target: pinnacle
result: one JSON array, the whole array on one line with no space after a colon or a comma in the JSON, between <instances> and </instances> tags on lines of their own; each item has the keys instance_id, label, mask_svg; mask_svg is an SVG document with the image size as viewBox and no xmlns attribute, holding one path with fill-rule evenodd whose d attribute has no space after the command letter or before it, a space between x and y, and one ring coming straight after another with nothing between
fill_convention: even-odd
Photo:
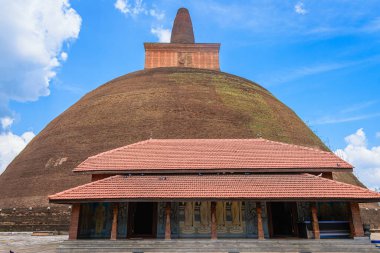
<instances>
[{"instance_id":1,"label":"pinnacle","mask_svg":"<svg viewBox=\"0 0 380 253\"><path fill-rule=\"evenodd\" d=\"M174 21L171 37L171 43L181 43L186 44L195 43L193 28L190 15L188 10L185 8L180 8L178 11Z\"/></svg>"}]
</instances>

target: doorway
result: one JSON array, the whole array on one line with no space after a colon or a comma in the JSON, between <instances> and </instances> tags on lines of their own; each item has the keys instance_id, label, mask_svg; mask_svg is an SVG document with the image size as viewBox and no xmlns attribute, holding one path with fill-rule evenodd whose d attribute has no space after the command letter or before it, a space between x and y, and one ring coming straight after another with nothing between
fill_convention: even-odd
<instances>
[{"instance_id":1,"label":"doorway","mask_svg":"<svg viewBox=\"0 0 380 253\"><path fill-rule=\"evenodd\" d=\"M271 202L268 209L270 217L269 221L270 235L272 237L298 237L297 216L297 204L294 202Z\"/></svg>"},{"instance_id":2,"label":"doorway","mask_svg":"<svg viewBox=\"0 0 380 253\"><path fill-rule=\"evenodd\" d=\"M156 203L148 202L129 202L128 217L128 238L156 238L157 216L157 207Z\"/></svg>"}]
</instances>

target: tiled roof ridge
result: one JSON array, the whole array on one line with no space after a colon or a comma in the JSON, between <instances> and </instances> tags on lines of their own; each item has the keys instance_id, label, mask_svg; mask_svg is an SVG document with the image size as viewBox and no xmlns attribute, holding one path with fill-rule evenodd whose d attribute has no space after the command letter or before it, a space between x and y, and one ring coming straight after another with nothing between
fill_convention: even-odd
<instances>
[{"instance_id":1,"label":"tiled roof ridge","mask_svg":"<svg viewBox=\"0 0 380 253\"><path fill-rule=\"evenodd\" d=\"M126 145L113 149L106 151L100 153L89 157L88 158L98 157L104 154L111 153L115 151L121 150L139 145L145 144L151 142L165 142L186 141L195 141L199 142L212 141L231 141L235 142L242 141L257 141L259 140L277 144L299 148L303 149L310 150L326 154L330 154L335 155L333 152L329 151L324 151L317 148L315 148L294 144L293 144L266 139L262 137L261 137L256 138L208 138L204 139L200 138L187 138L183 139L179 138L167 139L156 139L152 138Z\"/></svg>"},{"instance_id":2,"label":"tiled roof ridge","mask_svg":"<svg viewBox=\"0 0 380 253\"><path fill-rule=\"evenodd\" d=\"M276 141L271 140L260 137L256 139L260 139L267 142L274 143L286 146L291 146L297 148L303 149L310 150L326 154L333 154L334 156L334 153L329 151L325 151L315 148L299 145Z\"/></svg>"},{"instance_id":3,"label":"tiled roof ridge","mask_svg":"<svg viewBox=\"0 0 380 253\"><path fill-rule=\"evenodd\" d=\"M204 141L206 140L215 141L255 141L259 140L271 143L287 146L298 148L306 150L309 150L317 152L324 154L327 154L335 156L341 160L341 161L350 165L352 164L350 164L341 158L331 151L326 151L316 148L309 147L295 144L293 144L282 142L270 140L262 137L257 137L259 138L246 138L230 139L226 138L222 139L151 139L149 140L156 141L164 142L169 141L181 141L185 140L188 141Z\"/></svg>"},{"instance_id":4,"label":"tiled roof ridge","mask_svg":"<svg viewBox=\"0 0 380 253\"><path fill-rule=\"evenodd\" d=\"M326 151L315 148L299 145L287 143L270 140L263 138L260 137L259 139L261 139L267 142L270 142L279 144L284 145L291 146L302 149L310 150L324 154L327 154L332 155L336 157L344 163L345 163L353 167L352 165L335 154L334 152L330 151Z\"/></svg>"},{"instance_id":5,"label":"tiled roof ridge","mask_svg":"<svg viewBox=\"0 0 380 253\"><path fill-rule=\"evenodd\" d=\"M149 141L156 142L164 142L185 141L197 141L201 142L208 141L232 141L236 142L241 141L257 141L259 140L277 144L285 145L286 146L290 146L303 149L310 150L326 154L330 154L334 155L334 153L330 151L324 151L317 148L315 148L294 144L270 140L262 137L258 137L258 138L209 138L205 139L199 138L192 139L194 138L178 139L177 138L171 139L150 139L136 143L133 144L136 144L141 143Z\"/></svg>"},{"instance_id":6,"label":"tiled roof ridge","mask_svg":"<svg viewBox=\"0 0 380 253\"><path fill-rule=\"evenodd\" d=\"M257 137L259 138L203 138L205 139L199 138L187 138L183 139L179 138L167 139L149 139L147 140L134 143L135 144L151 141L152 142L167 142L184 141L188 141L186 142L193 141L201 142L210 141L229 141L233 142L244 141L264 141L272 143L290 146L303 149L316 151L318 152L330 154L334 154L333 152L320 150L321 149L294 144L270 140L262 137Z\"/></svg>"},{"instance_id":7,"label":"tiled roof ridge","mask_svg":"<svg viewBox=\"0 0 380 253\"><path fill-rule=\"evenodd\" d=\"M54 194L48 196L48 199L51 199L53 197L57 197L63 194L72 192L72 191L83 188L90 186L94 184L101 183L109 180L113 180L114 178L123 177L125 177L122 175L116 175L108 177L98 180L94 181L81 185L74 187L58 193Z\"/></svg>"},{"instance_id":8,"label":"tiled roof ridge","mask_svg":"<svg viewBox=\"0 0 380 253\"><path fill-rule=\"evenodd\" d=\"M374 193L374 192L380 195L380 193L376 192L364 187L359 187L361 186L354 185L347 183L346 183L332 179L327 178L320 176L313 175L309 173L302 173L304 174L312 177L316 177L326 181L332 181L338 184L342 185L356 188L362 190L372 193Z\"/></svg>"},{"instance_id":9,"label":"tiled roof ridge","mask_svg":"<svg viewBox=\"0 0 380 253\"><path fill-rule=\"evenodd\" d=\"M99 157L107 154L112 153L116 151L127 149L133 146L135 146L147 143L151 141L153 139L149 139L145 140L130 144L126 145L120 147L105 151L89 157L80 163L76 168L78 168L82 166L88 159Z\"/></svg>"},{"instance_id":10,"label":"tiled roof ridge","mask_svg":"<svg viewBox=\"0 0 380 253\"><path fill-rule=\"evenodd\" d=\"M154 139L148 139L146 140L145 140L130 144L122 146L118 148L112 149L98 154L90 157L89 158L102 156L103 155L109 153L113 153L113 152L121 150L130 148L136 146L144 144L149 142L153 140Z\"/></svg>"}]
</instances>

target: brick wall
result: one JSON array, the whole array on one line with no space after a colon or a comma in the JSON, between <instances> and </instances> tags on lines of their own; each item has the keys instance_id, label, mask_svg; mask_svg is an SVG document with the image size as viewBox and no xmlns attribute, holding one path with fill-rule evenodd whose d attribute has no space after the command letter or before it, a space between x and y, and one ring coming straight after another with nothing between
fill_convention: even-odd
<instances>
[{"instance_id":1,"label":"brick wall","mask_svg":"<svg viewBox=\"0 0 380 253\"><path fill-rule=\"evenodd\" d=\"M160 43L144 43L145 51L145 68L147 69L151 68L166 67L187 67L207 69L220 70L219 61L219 52L220 44L182 44Z\"/></svg>"},{"instance_id":2,"label":"brick wall","mask_svg":"<svg viewBox=\"0 0 380 253\"><path fill-rule=\"evenodd\" d=\"M378 209L372 208L360 208L360 212L363 225L364 224L369 224L371 229L380 229L380 206Z\"/></svg>"},{"instance_id":3,"label":"brick wall","mask_svg":"<svg viewBox=\"0 0 380 253\"><path fill-rule=\"evenodd\" d=\"M52 207L51 206L49 210L47 207L41 208L33 208L31 209L27 208L5 209L1 209L0 214L0 232L40 231L68 231L70 218L71 209L66 205L64 206Z\"/></svg>"}]
</instances>

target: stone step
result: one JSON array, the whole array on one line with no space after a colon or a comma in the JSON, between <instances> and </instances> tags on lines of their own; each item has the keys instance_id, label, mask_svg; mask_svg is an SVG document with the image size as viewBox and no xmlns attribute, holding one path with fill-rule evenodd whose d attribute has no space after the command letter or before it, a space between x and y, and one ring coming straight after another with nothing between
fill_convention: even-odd
<instances>
[{"instance_id":1,"label":"stone step","mask_svg":"<svg viewBox=\"0 0 380 253\"><path fill-rule=\"evenodd\" d=\"M182 239L180 240L172 240L168 241L162 240L118 240L114 241L106 240L80 240L66 241L60 245L57 251L61 253L92 252L151 252L211 252L235 253L268 252L294 252L298 253L321 252L335 252L375 252L380 253L380 250L375 247L369 240L271 240L265 240L261 241L253 239L239 240L193 240Z\"/></svg>"},{"instance_id":2,"label":"stone step","mask_svg":"<svg viewBox=\"0 0 380 253\"><path fill-rule=\"evenodd\" d=\"M127 243L136 244L156 244L168 244L172 245L176 243L185 244L199 244L197 243L206 244L212 244L214 245L220 243L232 243L236 244L243 243L268 244L294 244L301 245L303 244L310 245L317 244L315 245L326 244L330 244L334 245L339 244L352 245L367 244L370 242L369 239L363 240L347 240L343 239L327 240L281 240L272 240L274 239L266 240L255 240L257 239L237 240L232 239L224 240L206 240L208 239L198 240L182 239L162 240L156 239L158 240L68 240L64 243L71 243L75 244L82 243L94 243L103 244L107 243L112 244L129 244Z\"/></svg>"}]
</instances>

